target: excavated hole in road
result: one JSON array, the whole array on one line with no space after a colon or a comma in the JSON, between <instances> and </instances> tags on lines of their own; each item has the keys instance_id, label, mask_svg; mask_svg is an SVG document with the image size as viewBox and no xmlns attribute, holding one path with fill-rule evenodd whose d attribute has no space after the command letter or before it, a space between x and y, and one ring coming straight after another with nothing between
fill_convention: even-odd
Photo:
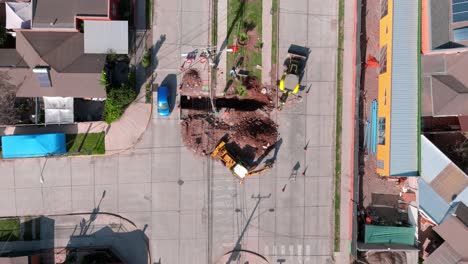
<instances>
[{"instance_id":1,"label":"excavated hole in road","mask_svg":"<svg viewBox=\"0 0 468 264\"><path fill-rule=\"evenodd\" d=\"M214 98L214 102L216 109L223 109L221 108L232 109L238 111L255 111L264 108L266 105L266 103L251 99L227 98ZM209 97L197 97L181 96L181 108L188 110L197 110L212 111L212 105Z\"/></svg>"}]
</instances>

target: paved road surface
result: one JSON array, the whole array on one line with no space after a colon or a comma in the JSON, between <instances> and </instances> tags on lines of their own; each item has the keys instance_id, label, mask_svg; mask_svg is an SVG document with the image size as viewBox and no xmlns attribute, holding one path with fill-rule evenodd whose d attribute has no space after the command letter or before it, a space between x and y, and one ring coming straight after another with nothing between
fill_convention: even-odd
<instances>
[{"instance_id":1,"label":"paved road surface","mask_svg":"<svg viewBox=\"0 0 468 264\"><path fill-rule=\"evenodd\" d=\"M337 5L328 1L282 0L280 8L280 60L284 59L288 45L293 44L308 46L312 50L303 84L313 86L302 102L291 108L285 108L277 117L283 142L278 155L278 162L273 169L240 185L220 163L194 157L181 143L178 117L175 113L169 118L159 118L157 114L135 150L110 157L93 157L30 159L0 162L0 215L25 215L78 212L91 212L97 205L105 189L106 195L99 207L101 211L117 213L134 221L150 239L153 261L163 263L216 263L225 253L239 248L256 252L265 256L271 264L283 259L288 263L327 263L332 254L332 217L334 137ZM180 54L208 44L209 2L205 0L188 0L166 1L155 1L154 42L166 35L157 53L158 64L156 81L160 83L170 74L176 74L181 62ZM291 169L299 161L301 173L307 167L306 177L299 173L295 182L290 182ZM259 194L264 197L256 208ZM247 260L249 255L241 254L241 258ZM308 148L305 152L303 147L310 140ZM44 183L40 184L41 170ZM139 260L127 260L137 264ZM179 82L181 76L174 78Z\"/></svg>"}]
</instances>

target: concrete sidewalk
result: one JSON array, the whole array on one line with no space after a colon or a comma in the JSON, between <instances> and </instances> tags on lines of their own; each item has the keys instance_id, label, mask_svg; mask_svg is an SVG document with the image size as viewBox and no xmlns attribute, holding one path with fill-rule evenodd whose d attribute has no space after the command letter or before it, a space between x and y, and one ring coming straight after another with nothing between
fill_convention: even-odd
<instances>
[{"instance_id":1,"label":"concrete sidewalk","mask_svg":"<svg viewBox=\"0 0 468 264\"><path fill-rule=\"evenodd\" d=\"M350 263L350 259L352 235L352 223L353 215L352 206L354 170L354 145L355 129L356 75L356 27L357 15L356 8L357 0L352 1L345 1L343 57L343 62L342 69L343 73L342 98L342 124L341 147L341 188L340 225L340 252L335 252L336 263L346 264Z\"/></svg>"},{"instance_id":2,"label":"concrete sidewalk","mask_svg":"<svg viewBox=\"0 0 468 264\"><path fill-rule=\"evenodd\" d=\"M152 104L145 103L145 94L146 92L144 87L142 87L136 100L126 109L124 114L119 120L109 125L107 131L105 140L106 150L106 155L110 155L118 153L131 148L137 143L138 143L151 121L152 108Z\"/></svg>"}]
</instances>

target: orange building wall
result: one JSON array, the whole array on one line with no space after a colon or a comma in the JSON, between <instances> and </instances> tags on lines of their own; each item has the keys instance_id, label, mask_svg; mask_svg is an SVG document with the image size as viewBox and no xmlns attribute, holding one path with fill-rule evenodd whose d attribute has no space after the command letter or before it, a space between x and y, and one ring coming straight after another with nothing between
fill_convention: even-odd
<instances>
[{"instance_id":1,"label":"orange building wall","mask_svg":"<svg viewBox=\"0 0 468 264\"><path fill-rule=\"evenodd\" d=\"M389 176L390 160L390 143L391 103L392 58L392 46L393 6L393 0L388 0L388 14L380 20L380 37L379 42L380 48L387 44L387 71L384 73L379 75L378 82L378 118L385 117L385 144L383 145L377 144L377 159L383 161L383 169L377 168L377 173L384 176Z\"/></svg>"}]
</instances>

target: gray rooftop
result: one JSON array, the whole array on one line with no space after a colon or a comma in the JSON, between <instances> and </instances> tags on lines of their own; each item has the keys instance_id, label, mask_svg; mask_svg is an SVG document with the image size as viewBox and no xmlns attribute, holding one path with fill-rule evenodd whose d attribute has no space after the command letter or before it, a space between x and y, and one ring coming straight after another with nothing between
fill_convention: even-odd
<instances>
[{"instance_id":1,"label":"gray rooftop","mask_svg":"<svg viewBox=\"0 0 468 264\"><path fill-rule=\"evenodd\" d=\"M448 54L441 54L422 56L422 93L421 108L423 116L449 116L468 115L468 85L468 76L465 71L468 67L468 52Z\"/></svg>"},{"instance_id":2,"label":"gray rooftop","mask_svg":"<svg viewBox=\"0 0 468 264\"><path fill-rule=\"evenodd\" d=\"M34 0L33 15L33 28L74 28L75 22L75 16L81 15L84 16L108 16L108 0L38 0Z\"/></svg>"},{"instance_id":3,"label":"gray rooftop","mask_svg":"<svg viewBox=\"0 0 468 264\"><path fill-rule=\"evenodd\" d=\"M84 52L87 54L106 54L112 52L119 54L128 54L128 21L84 21Z\"/></svg>"},{"instance_id":4,"label":"gray rooftop","mask_svg":"<svg viewBox=\"0 0 468 264\"><path fill-rule=\"evenodd\" d=\"M418 176L418 18L416 14L418 13L418 1L396 0L393 3L393 30L392 65L391 123L390 144L390 175L395 176Z\"/></svg>"}]
</instances>

